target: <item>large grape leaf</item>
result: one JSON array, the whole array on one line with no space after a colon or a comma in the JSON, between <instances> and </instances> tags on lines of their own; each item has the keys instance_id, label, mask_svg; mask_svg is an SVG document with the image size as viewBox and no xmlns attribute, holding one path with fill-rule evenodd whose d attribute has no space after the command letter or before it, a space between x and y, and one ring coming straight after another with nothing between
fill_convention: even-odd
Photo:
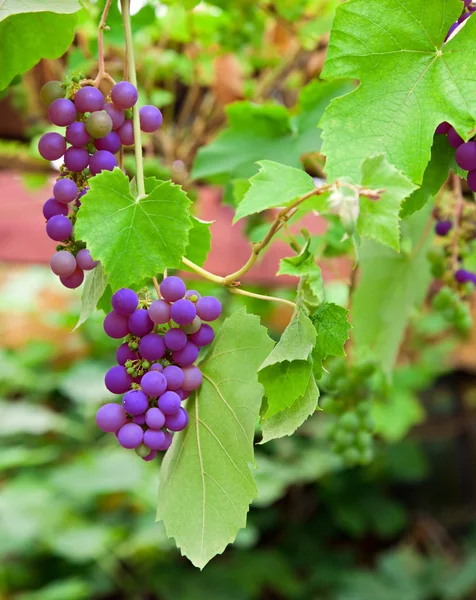
<instances>
[{"instance_id":1,"label":"large grape leaf","mask_svg":"<svg viewBox=\"0 0 476 600\"><path fill-rule=\"evenodd\" d=\"M313 350L312 356L314 364L314 374L318 379L323 375L322 362L329 356L345 356L344 346L349 336L350 323L348 321L348 311L344 308L335 304L326 302L320 306L316 312L311 318L317 334L316 344Z\"/></svg>"},{"instance_id":2,"label":"large grape leaf","mask_svg":"<svg viewBox=\"0 0 476 600\"><path fill-rule=\"evenodd\" d=\"M254 431L264 391L257 378L257 369L271 350L273 343L256 317L241 309L226 319L211 348L200 365L204 379L198 394L194 392L186 404L191 420L186 430L176 435L171 448L167 453L161 468L157 518L164 521L167 535L175 538L178 547L196 566L203 568L212 557L222 552L228 544L234 540L239 529L245 526L249 505L258 493L250 468L254 462L253 445Z\"/></svg>"},{"instance_id":3,"label":"large grape leaf","mask_svg":"<svg viewBox=\"0 0 476 600\"><path fill-rule=\"evenodd\" d=\"M86 242L94 258L101 261L107 274L109 282L113 290L131 285L153 276L167 268L176 268L180 265L182 256L188 243L188 233L192 225L188 210L190 202L187 196L180 187L170 182L157 181L157 186L138 202L131 194L129 179L117 168L112 171L104 171L90 180L90 191L83 197L74 232L78 238Z\"/></svg>"},{"instance_id":4,"label":"large grape leaf","mask_svg":"<svg viewBox=\"0 0 476 600\"><path fill-rule=\"evenodd\" d=\"M72 14L82 9L80 3L76 0L21 0L5 0L0 6L0 90L6 88L16 75L24 73L32 67L42 58L54 59L59 57L66 51L73 41L76 16Z\"/></svg>"},{"instance_id":5,"label":"large grape leaf","mask_svg":"<svg viewBox=\"0 0 476 600\"><path fill-rule=\"evenodd\" d=\"M374 0L350 0L338 7L331 35L327 57L322 76L329 81L350 78L360 80L360 85L355 91L333 101L326 111L320 125L323 129L323 153L327 156L326 170L331 181L344 175L358 179L361 161L367 156L384 152L390 163L403 172L415 183L421 183L426 166L429 160L434 131L440 122L449 120L466 139L476 119L476 80L473 75L476 61L476 19L471 18L457 35L444 45L444 39L449 27L461 13L461 2L457 0Z\"/></svg>"},{"instance_id":6,"label":"large grape leaf","mask_svg":"<svg viewBox=\"0 0 476 600\"><path fill-rule=\"evenodd\" d=\"M107 276L101 263L99 263L94 270L90 271L86 274L85 280L82 291L80 316L76 325L75 330L82 325L96 309L98 304L104 293L108 284ZM110 302L108 305L108 310L110 307Z\"/></svg>"}]
</instances>

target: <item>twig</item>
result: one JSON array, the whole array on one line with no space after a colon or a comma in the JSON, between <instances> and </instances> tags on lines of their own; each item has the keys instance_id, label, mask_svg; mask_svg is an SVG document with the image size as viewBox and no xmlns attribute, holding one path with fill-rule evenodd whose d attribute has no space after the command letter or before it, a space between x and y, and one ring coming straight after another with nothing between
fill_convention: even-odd
<instances>
[{"instance_id":1,"label":"twig","mask_svg":"<svg viewBox=\"0 0 476 600\"><path fill-rule=\"evenodd\" d=\"M461 181L458 175L453 174L453 189L456 199L454 217L454 227L452 241L452 264L454 271L458 270L459 265L458 261L459 251L458 240L459 242L459 230L462 212L464 205L464 199L461 185Z\"/></svg>"},{"instance_id":2,"label":"twig","mask_svg":"<svg viewBox=\"0 0 476 600\"><path fill-rule=\"evenodd\" d=\"M152 278L153 282L157 295L159 299L163 297L162 296L160 292L160 289L158 281L156 277L155 276Z\"/></svg>"},{"instance_id":3,"label":"twig","mask_svg":"<svg viewBox=\"0 0 476 600\"><path fill-rule=\"evenodd\" d=\"M228 289L230 293L245 296L267 301L273 301L282 303L292 307L295 310L297 305L293 302L279 297L269 296L255 293L244 290L240 288L233 287Z\"/></svg>"},{"instance_id":4,"label":"twig","mask_svg":"<svg viewBox=\"0 0 476 600\"><path fill-rule=\"evenodd\" d=\"M106 22L108 14L112 1L113 0L107 0L104 8L100 22L98 26L98 73L93 83L94 87L98 87L104 78L113 84L115 83L114 79L105 71L104 46L104 30L107 29Z\"/></svg>"}]
</instances>

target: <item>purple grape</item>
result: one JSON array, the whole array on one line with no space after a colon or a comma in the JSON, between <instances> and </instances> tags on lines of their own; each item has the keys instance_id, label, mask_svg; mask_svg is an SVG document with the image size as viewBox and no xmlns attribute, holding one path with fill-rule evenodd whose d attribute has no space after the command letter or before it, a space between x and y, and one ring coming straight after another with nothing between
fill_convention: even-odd
<instances>
[{"instance_id":1,"label":"purple grape","mask_svg":"<svg viewBox=\"0 0 476 600\"><path fill-rule=\"evenodd\" d=\"M54 132L44 134L40 139L38 145L39 153L45 160L52 161L60 159L66 153L66 139L59 134Z\"/></svg>"},{"instance_id":2,"label":"purple grape","mask_svg":"<svg viewBox=\"0 0 476 600\"><path fill-rule=\"evenodd\" d=\"M124 366L127 361L133 361L138 360L138 354L131 349L126 341L124 343L120 345L116 352L116 357L118 364Z\"/></svg>"},{"instance_id":3,"label":"purple grape","mask_svg":"<svg viewBox=\"0 0 476 600\"><path fill-rule=\"evenodd\" d=\"M182 407L180 407L177 413L172 415L167 416L166 419L165 426L170 430L176 432L183 430L188 425L189 419L187 411Z\"/></svg>"},{"instance_id":4,"label":"purple grape","mask_svg":"<svg viewBox=\"0 0 476 600\"><path fill-rule=\"evenodd\" d=\"M456 162L461 169L469 171L476 169L476 143L471 141L466 143L461 144L456 150L455 156Z\"/></svg>"},{"instance_id":5,"label":"purple grape","mask_svg":"<svg viewBox=\"0 0 476 600\"><path fill-rule=\"evenodd\" d=\"M160 287L160 291L164 299L168 302L174 302L183 298L186 291L186 287L183 281L179 277L171 276L166 278L161 282Z\"/></svg>"},{"instance_id":6,"label":"purple grape","mask_svg":"<svg viewBox=\"0 0 476 600\"><path fill-rule=\"evenodd\" d=\"M72 146L77 147L81 147L86 146L90 142L91 138L89 134L86 130L85 124L81 121L75 121L69 125L66 129L66 139Z\"/></svg>"},{"instance_id":7,"label":"purple grape","mask_svg":"<svg viewBox=\"0 0 476 600\"><path fill-rule=\"evenodd\" d=\"M155 363L151 365L149 371L154 371L162 373L163 371L163 366L159 363Z\"/></svg>"},{"instance_id":8,"label":"purple grape","mask_svg":"<svg viewBox=\"0 0 476 600\"><path fill-rule=\"evenodd\" d=\"M198 315L202 320L207 321L214 321L221 315L222 309L221 303L215 297L209 296L204 296L197 301L196 306L196 310Z\"/></svg>"},{"instance_id":9,"label":"purple grape","mask_svg":"<svg viewBox=\"0 0 476 600\"><path fill-rule=\"evenodd\" d=\"M450 144L453 148L458 148L462 143L463 145L464 141L459 135L453 127L451 127L447 134L448 140Z\"/></svg>"},{"instance_id":10,"label":"purple grape","mask_svg":"<svg viewBox=\"0 0 476 600\"><path fill-rule=\"evenodd\" d=\"M134 423L126 423L118 432L118 440L121 446L127 449L132 449L136 448L142 444L144 435L142 428L138 425Z\"/></svg>"},{"instance_id":11,"label":"purple grape","mask_svg":"<svg viewBox=\"0 0 476 600\"><path fill-rule=\"evenodd\" d=\"M476 193L476 169L469 172L467 177L467 181L468 185L471 190L471 191Z\"/></svg>"},{"instance_id":12,"label":"purple grape","mask_svg":"<svg viewBox=\"0 0 476 600\"><path fill-rule=\"evenodd\" d=\"M83 283L84 279L84 273L78 266L74 272L70 275L66 277L60 276L60 280L63 285L64 286L69 289L75 289L79 287Z\"/></svg>"},{"instance_id":13,"label":"purple grape","mask_svg":"<svg viewBox=\"0 0 476 600\"><path fill-rule=\"evenodd\" d=\"M197 358L199 353L199 350L197 346L191 342L187 342L186 346L181 350L172 352L172 358L175 363L180 366L183 367L191 365Z\"/></svg>"},{"instance_id":14,"label":"purple grape","mask_svg":"<svg viewBox=\"0 0 476 600\"><path fill-rule=\"evenodd\" d=\"M72 232L72 224L70 220L66 216L62 215L55 215L48 220L46 224L46 232L49 238L56 241L63 241L69 238Z\"/></svg>"},{"instance_id":15,"label":"purple grape","mask_svg":"<svg viewBox=\"0 0 476 600\"><path fill-rule=\"evenodd\" d=\"M132 334L139 337L143 337L152 331L154 324L149 317L147 309L137 309L129 318L129 328Z\"/></svg>"},{"instance_id":16,"label":"purple grape","mask_svg":"<svg viewBox=\"0 0 476 600\"><path fill-rule=\"evenodd\" d=\"M161 358L165 355L166 351L165 344L163 338L159 335L155 333L150 333L141 338L139 345L139 352L141 356L145 359L149 361L153 361L157 360Z\"/></svg>"},{"instance_id":17,"label":"purple grape","mask_svg":"<svg viewBox=\"0 0 476 600\"><path fill-rule=\"evenodd\" d=\"M76 118L76 109L74 104L71 100L64 98L58 98L51 103L48 110L48 117L51 123L58 126L67 126L74 122Z\"/></svg>"},{"instance_id":18,"label":"purple grape","mask_svg":"<svg viewBox=\"0 0 476 600\"><path fill-rule=\"evenodd\" d=\"M139 415L145 412L148 408L148 399L144 392L137 389L128 391L123 398L123 406L126 412L132 416Z\"/></svg>"},{"instance_id":19,"label":"purple grape","mask_svg":"<svg viewBox=\"0 0 476 600\"><path fill-rule=\"evenodd\" d=\"M115 433L125 425L126 421L126 414L122 406L116 403L108 403L99 408L96 415L96 421L97 425L102 431Z\"/></svg>"},{"instance_id":20,"label":"purple grape","mask_svg":"<svg viewBox=\"0 0 476 600\"><path fill-rule=\"evenodd\" d=\"M175 301L171 308L171 317L177 324L182 325L187 325L192 323L197 314L197 311L194 303L186 299L182 299Z\"/></svg>"},{"instance_id":21,"label":"purple grape","mask_svg":"<svg viewBox=\"0 0 476 600\"><path fill-rule=\"evenodd\" d=\"M167 391L161 395L158 400L158 407L166 417L169 415L175 414L179 409L181 405L181 400L179 395L173 391Z\"/></svg>"},{"instance_id":22,"label":"purple grape","mask_svg":"<svg viewBox=\"0 0 476 600\"><path fill-rule=\"evenodd\" d=\"M190 393L192 392L181 389L176 391L180 396L182 401L186 400L190 395Z\"/></svg>"},{"instance_id":23,"label":"purple grape","mask_svg":"<svg viewBox=\"0 0 476 600\"><path fill-rule=\"evenodd\" d=\"M173 439L173 435L167 431L164 431L164 433L165 439L163 445L157 450L162 451L166 451L171 446Z\"/></svg>"},{"instance_id":24,"label":"purple grape","mask_svg":"<svg viewBox=\"0 0 476 600\"><path fill-rule=\"evenodd\" d=\"M438 221L435 227L435 231L438 236L446 236L452 228L452 222L448 220L444 221Z\"/></svg>"},{"instance_id":25,"label":"purple grape","mask_svg":"<svg viewBox=\"0 0 476 600\"><path fill-rule=\"evenodd\" d=\"M105 317L104 322L104 330L106 334L110 337L114 339L120 339L125 337L130 333L128 323L128 317L117 313L116 311L112 311Z\"/></svg>"},{"instance_id":26,"label":"purple grape","mask_svg":"<svg viewBox=\"0 0 476 600\"><path fill-rule=\"evenodd\" d=\"M102 138L94 140L94 144L97 150L105 150L110 152L114 154L118 152L121 144L119 136L116 132L112 131L109 134Z\"/></svg>"},{"instance_id":27,"label":"purple grape","mask_svg":"<svg viewBox=\"0 0 476 600\"><path fill-rule=\"evenodd\" d=\"M158 407L154 407L147 410L145 417L145 421L148 426L152 429L156 429L157 430L162 428L165 422L165 416Z\"/></svg>"},{"instance_id":28,"label":"purple grape","mask_svg":"<svg viewBox=\"0 0 476 600\"><path fill-rule=\"evenodd\" d=\"M460 269L455 272L455 279L457 282L462 284L474 281L474 274L464 269Z\"/></svg>"},{"instance_id":29,"label":"purple grape","mask_svg":"<svg viewBox=\"0 0 476 600\"><path fill-rule=\"evenodd\" d=\"M89 166L90 170L93 175L97 175L104 170L112 171L118 164L114 154L106 150L100 150L90 156L89 162Z\"/></svg>"},{"instance_id":30,"label":"purple grape","mask_svg":"<svg viewBox=\"0 0 476 600\"><path fill-rule=\"evenodd\" d=\"M140 127L143 132L152 133L156 131L161 126L163 119L162 113L156 106L146 105L141 107L139 111L140 123Z\"/></svg>"},{"instance_id":31,"label":"purple grape","mask_svg":"<svg viewBox=\"0 0 476 600\"><path fill-rule=\"evenodd\" d=\"M201 295L195 290L187 290L185 294L185 298L195 303L201 298Z\"/></svg>"},{"instance_id":32,"label":"purple grape","mask_svg":"<svg viewBox=\"0 0 476 600\"><path fill-rule=\"evenodd\" d=\"M122 81L114 85L111 91L111 98L115 106L121 109L128 109L133 107L136 103L138 99L138 94L137 90L134 85L126 81Z\"/></svg>"},{"instance_id":33,"label":"purple grape","mask_svg":"<svg viewBox=\"0 0 476 600\"><path fill-rule=\"evenodd\" d=\"M155 450L160 449L163 445L165 441L165 436L164 432L152 429L150 429L145 431L144 436L144 444L150 449Z\"/></svg>"},{"instance_id":34,"label":"purple grape","mask_svg":"<svg viewBox=\"0 0 476 600\"><path fill-rule=\"evenodd\" d=\"M137 424L140 425L144 425L145 423L145 413L144 413L137 415L133 416L132 422Z\"/></svg>"},{"instance_id":35,"label":"purple grape","mask_svg":"<svg viewBox=\"0 0 476 600\"><path fill-rule=\"evenodd\" d=\"M149 308L149 316L154 323L159 324L163 324L167 323L171 319L170 315L171 305L164 300L160 299L153 301Z\"/></svg>"},{"instance_id":36,"label":"purple grape","mask_svg":"<svg viewBox=\"0 0 476 600\"><path fill-rule=\"evenodd\" d=\"M59 202L55 198L51 198L47 200L43 206L43 214L46 220L48 220L54 216L60 215L67 216L69 211L68 210L68 206L64 204Z\"/></svg>"},{"instance_id":37,"label":"purple grape","mask_svg":"<svg viewBox=\"0 0 476 600\"><path fill-rule=\"evenodd\" d=\"M180 350L184 348L187 342L187 337L186 333L181 330L177 328L172 328L166 332L164 338L165 344L167 348L173 351Z\"/></svg>"},{"instance_id":38,"label":"purple grape","mask_svg":"<svg viewBox=\"0 0 476 600\"><path fill-rule=\"evenodd\" d=\"M435 131L435 135L436 134L446 135L451 127L451 125L447 122L446 121L439 124Z\"/></svg>"},{"instance_id":39,"label":"purple grape","mask_svg":"<svg viewBox=\"0 0 476 600\"><path fill-rule=\"evenodd\" d=\"M53 187L53 195L56 200L65 204L72 202L76 197L78 193L78 188L75 182L68 178L64 178L58 180Z\"/></svg>"},{"instance_id":40,"label":"purple grape","mask_svg":"<svg viewBox=\"0 0 476 600\"><path fill-rule=\"evenodd\" d=\"M133 381L131 376L127 372L126 368L120 365L116 365L108 370L105 376L105 384L107 389L111 392L115 394L123 394L129 390Z\"/></svg>"},{"instance_id":41,"label":"purple grape","mask_svg":"<svg viewBox=\"0 0 476 600\"><path fill-rule=\"evenodd\" d=\"M182 370L178 367L174 365L170 365L164 369L163 374L167 381L167 390L175 390L179 389L182 385L184 381L184 374Z\"/></svg>"},{"instance_id":42,"label":"purple grape","mask_svg":"<svg viewBox=\"0 0 476 600\"><path fill-rule=\"evenodd\" d=\"M186 333L188 335L194 334L195 333L199 330L202 325L202 320L197 315L190 324L180 326L180 329Z\"/></svg>"},{"instance_id":43,"label":"purple grape","mask_svg":"<svg viewBox=\"0 0 476 600\"><path fill-rule=\"evenodd\" d=\"M153 460L157 455L157 450L151 450L149 454L146 456L141 458L145 461L149 462Z\"/></svg>"},{"instance_id":44,"label":"purple grape","mask_svg":"<svg viewBox=\"0 0 476 600\"><path fill-rule=\"evenodd\" d=\"M83 247L78 253L76 257L77 263L80 268L87 271L92 270L99 264L99 261L94 261L91 255L89 250Z\"/></svg>"},{"instance_id":45,"label":"purple grape","mask_svg":"<svg viewBox=\"0 0 476 600\"><path fill-rule=\"evenodd\" d=\"M198 388L202 384L203 378L202 374L199 368L195 366L191 366L183 368L184 381L183 379L182 389L189 392L194 390Z\"/></svg>"},{"instance_id":46,"label":"purple grape","mask_svg":"<svg viewBox=\"0 0 476 600\"><path fill-rule=\"evenodd\" d=\"M71 253L67 251L59 251L54 254L51 259L50 263L51 269L56 275L66 277L70 276L75 270L77 265L75 257Z\"/></svg>"},{"instance_id":47,"label":"purple grape","mask_svg":"<svg viewBox=\"0 0 476 600\"><path fill-rule=\"evenodd\" d=\"M137 309L139 302L139 298L136 292L131 289L127 288L121 288L113 294L111 302L112 306L116 313L126 316L130 316Z\"/></svg>"},{"instance_id":48,"label":"purple grape","mask_svg":"<svg viewBox=\"0 0 476 600\"><path fill-rule=\"evenodd\" d=\"M133 124L132 120L125 120L124 122L117 130L121 143L125 146L130 146L134 145L134 137Z\"/></svg>"},{"instance_id":49,"label":"purple grape","mask_svg":"<svg viewBox=\"0 0 476 600\"><path fill-rule=\"evenodd\" d=\"M210 325L206 324L202 324L202 325L198 332L194 333L195 334L190 335L190 341L200 347L206 346L210 344L213 340L215 335L213 329Z\"/></svg>"},{"instance_id":50,"label":"purple grape","mask_svg":"<svg viewBox=\"0 0 476 600\"><path fill-rule=\"evenodd\" d=\"M75 172L80 172L87 168L90 158L88 151L84 148L80 148L72 146L65 151L64 157L64 161L65 165L70 171Z\"/></svg>"},{"instance_id":51,"label":"purple grape","mask_svg":"<svg viewBox=\"0 0 476 600\"><path fill-rule=\"evenodd\" d=\"M89 86L79 89L74 98L74 103L77 111L81 113L92 112L102 110L104 106L104 97L100 91L94 87Z\"/></svg>"},{"instance_id":52,"label":"purple grape","mask_svg":"<svg viewBox=\"0 0 476 600\"><path fill-rule=\"evenodd\" d=\"M111 118L113 125L113 130L117 130L124 122L125 118L125 114L123 110L116 107L112 103L108 103L104 105L104 109L108 114Z\"/></svg>"},{"instance_id":53,"label":"purple grape","mask_svg":"<svg viewBox=\"0 0 476 600\"><path fill-rule=\"evenodd\" d=\"M147 396L154 398L159 396L164 393L167 387L167 381L164 375L156 371L149 371L143 375L141 381L141 385L142 389Z\"/></svg>"}]
</instances>

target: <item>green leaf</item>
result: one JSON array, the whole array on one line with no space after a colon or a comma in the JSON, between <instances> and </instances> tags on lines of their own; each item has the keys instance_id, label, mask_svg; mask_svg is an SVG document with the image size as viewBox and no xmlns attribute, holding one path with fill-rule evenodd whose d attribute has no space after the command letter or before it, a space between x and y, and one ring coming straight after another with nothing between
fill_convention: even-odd
<instances>
[{"instance_id":1,"label":"green leaf","mask_svg":"<svg viewBox=\"0 0 476 600\"><path fill-rule=\"evenodd\" d=\"M235 216L234 223L246 216L264 211L269 208L289 206L296 199L316 189L313 179L305 171L267 160L257 162L261 170L249 180L250 186L237 208Z\"/></svg>"},{"instance_id":2,"label":"green leaf","mask_svg":"<svg viewBox=\"0 0 476 600\"><path fill-rule=\"evenodd\" d=\"M408 230L406 238L401 241L403 246L409 245L408 251L400 253L370 240L362 242L360 263L361 275L360 280L352 299L352 314L353 338L357 351L368 348L381 360L383 368L388 374L392 370L405 329L409 317L413 308L423 301L431 279L429 265L425 255L432 236L427 236L421 241L431 209L429 205L405 221Z\"/></svg>"},{"instance_id":3,"label":"green leaf","mask_svg":"<svg viewBox=\"0 0 476 600\"><path fill-rule=\"evenodd\" d=\"M445 44L444 39L450 26L461 13L461 3L457 0L433 0L430 11L426 0L383 0L379 2L364 0L348 0L337 9L322 77L329 80L358 79L361 83L356 91L332 101L319 125L323 128L323 152L327 158L326 170L331 181L343 176L358 178L361 161L367 156L384 151L390 162L416 183L421 183L426 166L429 161L434 132L438 124L444 121L451 122L466 139L476 119L476 81L474 77L476 21L470 18L454 38ZM365 37L358 34L365 31Z\"/></svg>"},{"instance_id":4,"label":"green leaf","mask_svg":"<svg viewBox=\"0 0 476 600\"><path fill-rule=\"evenodd\" d=\"M97 310L101 310L106 313L109 313L111 310L111 302L113 293L110 285L108 284L106 287L104 292L101 297L98 301L97 306Z\"/></svg>"},{"instance_id":5,"label":"green leaf","mask_svg":"<svg viewBox=\"0 0 476 600\"><path fill-rule=\"evenodd\" d=\"M220 553L234 540L239 529L245 526L249 504L257 495L257 489L250 468L254 461L253 448L254 428L259 413L263 391L256 374L259 366L270 352L272 342L256 316L249 315L242 309L226 319L211 348L200 365L204 378L200 391L192 395L187 404L190 416L190 423L186 430L176 435L171 448L166 455L161 468L157 519L164 521L167 535L175 538L178 547L196 566L203 568L211 558Z\"/></svg>"},{"instance_id":6,"label":"green leaf","mask_svg":"<svg viewBox=\"0 0 476 600\"><path fill-rule=\"evenodd\" d=\"M372 414L375 424L375 433L388 442L395 442L405 437L413 426L423 421L425 417L425 412L417 396L407 389L402 389L394 388L390 398L386 401L373 402Z\"/></svg>"},{"instance_id":7,"label":"green leaf","mask_svg":"<svg viewBox=\"0 0 476 600\"><path fill-rule=\"evenodd\" d=\"M313 375L308 378L308 384L304 394L297 399L291 406L269 418L262 421L261 427L263 438L260 443L263 444L271 440L287 436L292 435L301 424L311 415L316 411L319 397L319 392Z\"/></svg>"},{"instance_id":8,"label":"green leaf","mask_svg":"<svg viewBox=\"0 0 476 600\"><path fill-rule=\"evenodd\" d=\"M324 303L319 307L317 311L311 318L317 333L317 342L312 354L314 365L314 375L318 380L323 374L322 363L328 356L345 356L344 346L349 336L349 330L351 327L347 319L348 311L344 308L335 304L329 303Z\"/></svg>"},{"instance_id":9,"label":"green leaf","mask_svg":"<svg viewBox=\"0 0 476 600\"><path fill-rule=\"evenodd\" d=\"M271 365L285 361L307 360L312 349L316 341L316 332L312 322L304 313L300 312L295 314L276 345L260 366L259 372Z\"/></svg>"},{"instance_id":10,"label":"green leaf","mask_svg":"<svg viewBox=\"0 0 476 600\"><path fill-rule=\"evenodd\" d=\"M102 262L113 290L131 285L152 277L166 268L178 268L188 242L188 233L192 225L188 212L189 200L180 187L170 182L159 182L141 201L136 201L130 193L129 179L116 167L112 172L104 171L90 180L90 189L84 200L74 229L78 238L86 242L93 256Z\"/></svg>"},{"instance_id":11,"label":"green leaf","mask_svg":"<svg viewBox=\"0 0 476 600\"><path fill-rule=\"evenodd\" d=\"M361 169L362 176L361 185L373 189L381 189L385 190L377 202L364 196L360 196L360 212L357 224L359 234L377 241L398 250L400 238L399 214L402 201L417 187L413 184L400 172L386 161L384 154L368 158L363 163Z\"/></svg>"},{"instance_id":12,"label":"green leaf","mask_svg":"<svg viewBox=\"0 0 476 600\"><path fill-rule=\"evenodd\" d=\"M211 236L210 227L214 221L203 221L191 215L192 227L189 232L189 242L184 256L199 266L203 266L210 251L211 245ZM187 269L183 265L181 269Z\"/></svg>"},{"instance_id":13,"label":"green leaf","mask_svg":"<svg viewBox=\"0 0 476 600\"><path fill-rule=\"evenodd\" d=\"M266 159L294 167L300 167L300 158L303 154L320 150L320 133L317 124L330 100L350 88L349 83L337 82L331 84L315 81L301 90L297 115L292 118L284 106L268 103L260 106L250 102L236 102L226 107L228 127L210 144L199 151L193 167L192 176L196 179L211 179L225 181L229 178L247 179L257 172L256 161Z\"/></svg>"},{"instance_id":14,"label":"green leaf","mask_svg":"<svg viewBox=\"0 0 476 600\"><path fill-rule=\"evenodd\" d=\"M32 0L19 2L15 0L6 0L0 6L0 37L1 41L0 58L0 90L5 89L17 74L21 74L29 70L42 58L54 59L64 54L73 41L76 16L73 14L81 9L79 2L75 0L54 1L46 0Z\"/></svg>"},{"instance_id":15,"label":"green leaf","mask_svg":"<svg viewBox=\"0 0 476 600\"><path fill-rule=\"evenodd\" d=\"M96 267L96 268L86 274L86 276L82 292L81 301L81 309L79 319L74 329L75 330L82 325L95 310L107 287L107 277L100 262Z\"/></svg>"}]
</instances>

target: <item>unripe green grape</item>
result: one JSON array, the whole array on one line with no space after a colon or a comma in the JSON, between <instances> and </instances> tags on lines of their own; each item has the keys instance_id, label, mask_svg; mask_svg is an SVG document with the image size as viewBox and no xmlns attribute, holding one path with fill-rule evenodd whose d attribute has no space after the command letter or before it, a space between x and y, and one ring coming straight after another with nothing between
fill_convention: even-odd
<instances>
[{"instance_id":1,"label":"unripe green grape","mask_svg":"<svg viewBox=\"0 0 476 600\"><path fill-rule=\"evenodd\" d=\"M191 324L181 326L180 329L186 333L188 335L198 332L202 324L201 318L197 315L194 319Z\"/></svg>"},{"instance_id":2,"label":"unripe green grape","mask_svg":"<svg viewBox=\"0 0 476 600\"><path fill-rule=\"evenodd\" d=\"M363 401L358 404L355 409L358 416L363 417L367 416L369 414L371 407L370 402L366 401Z\"/></svg>"},{"instance_id":3,"label":"unripe green grape","mask_svg":"<svg viewBox=\"0 0 476 600\"><path fill-rule=\"evenodd\" d=\"M452 305L453 301L453 295L452 291L448 288L442 288L434 297L432 301L433 307L438 310L443 310L447 308Z\"/></svg>"},{"instance_id":4,"label":"unripe green grape","mask_svg":"<svg viewBox=\"0 0 476 600\"><path fill-rule=\"evenodd\" d=\"M372 375L376 370L376 365L374 361L372 360L367 360L362 362L356 366L356 370L359 375L364 377Z\"/></svg>"},{"instance_id":5,"label":"unripe green grape","mask_svg":"<svg viewBox=\"0 0 476 600\"><path fill-rule=\"evenodd\" d=\"M80 81L80 77L77 75L73 75L75 76L72 76L71 80L75 83L79 83Z\"/></svg>"},{"instance_id":6,"label":"unripe green grape","mask_svg":"<svg viewBox=\"0 0 476 600\"><path fill-rule=\"evenodd\" d=\"M103 138L107 135L112 131L112 120L107 112L103 110L93 112L88 116L85 122L85 126L88 133L95 139L99 139Z\"/></svg>"},{"instance_id":7,"label":"unripe green grape","mask_svg":"<svg viewBox=\"0 0 476 600\"><path fill-rule=\"evenodd\" d=\"M372 447L370 447L360 452L359 460L359 464L364 465L368 465L372 461L374 457L374 453Z\"/></svg>"},{"instance_id":8,"label":"unripe green grape","mask_svg":"<svg viewBox=\"0 0 476 600\"><path fill-rule=\"evenodd\" d=\"M130 375L134 375L135 371L136 370L132 367L128 367L130 368L127 368L127 373Z\"/></svg>"},{"instance_id":9,"label":"unripe green grape","mask_svg":"<svg viewBox=\"0 0 476 600\"><path fill-rule=\"evenodd\" d=\"M433 263L431 266L431 273L434 278L437 279L441 278L444 274L446 269L445 268L445 264L443 263Z\"/></svg>"},{"instance_id":10,"label":"unripe green grape","mask_svg":"<svg viewBox=\"0 0 476 600\"><path fill-rule=\"evenodd\" d=\"M145 444L142 444L136 448L135 451L137 455L143 458L149 455L151 451Z\"/></svg>"},{"instance_id":11,"label":"unripe green grape","mask_svg":"<svg viewBox=\"0 0 476 600\"><path fill-rule=\"evenodd\" d=\"M52 102L57 99L65 97L65 90L62 86L61 81L48 81L41 89L40 94L40 98L42 102L45 106L49 107Z\"/></svg>"},{"instance_id":12,"label":"unripe green grape","mask_svg":"<svg viewBox=\"0 0 476 600\"><path fill-rule=\"evenodd\" d=\"M361 427L365 428L367 431L371 431L374 429L375 425L373 417L370 415L368 415L364 417L361 417L360 421Z\"/></svg>"},{"instance_id":13,"label":"unripe green grape","mask_svg":"<svg viewBox=\"0 0 476 600\"><path fill-rule=\"evenodd\" d=\"M361 459L361 454L356 448L352 447L345 449L345 451L342 455L343 460L346 465L351 466L355 465L359 463Z\"/></svg>"},{"instance_id":14,"label":"unripe green grape","mask_svg":"<svg viewBox=\"0 0 476 600\"><path fill-rule=\"evenodd\" d=\"M145 360L142 363L143 370L144 369L149 369L150 367L150 362Z\"/></svg>"},{"instance_id":15,"label":"unripe green grape","mask_svg":"<svg viewBox=\"0 0 476 600\"><path fill-rule=\"evenodd\" d=\"M339 425L345 429L352 431L356 431L359 427L360 423L356 413L352 412L346 412L340 417L339 421Z\"/></svg>"},{"instance_id":16,"label":"unripe green grape","mask_svg":"<svg viewBox=\"0 0 476 600\"><path fill-rule=\"evenodd\" d=\"M428 250L427 257L429 262L434 264L435 263L439 263L443 261L445 257L445 252L442 246L433 246Z\"/></svg>"},{"instance_id":17,"label":"unripe green grape","mask_svg":"<svg viewBox=\"0 0 476 600\"><path fill-rule=\"evenodd\" d=\"M372 435L367 431L359 431L356 436L356 444L363 452L372 446L373 440Z\"/></svg>"},{"instance_id":18,"label":"unripe green grape","mask_svg":"<svg viewBox=\"0 0 476 600\"><path fill-rule=\"evenodd\" d=\"M333 440L336 447L343 450L348 447L352 446L355 439L352 433L343 429L338 429L333 437Z\"/></svg>"}]
</instances>

